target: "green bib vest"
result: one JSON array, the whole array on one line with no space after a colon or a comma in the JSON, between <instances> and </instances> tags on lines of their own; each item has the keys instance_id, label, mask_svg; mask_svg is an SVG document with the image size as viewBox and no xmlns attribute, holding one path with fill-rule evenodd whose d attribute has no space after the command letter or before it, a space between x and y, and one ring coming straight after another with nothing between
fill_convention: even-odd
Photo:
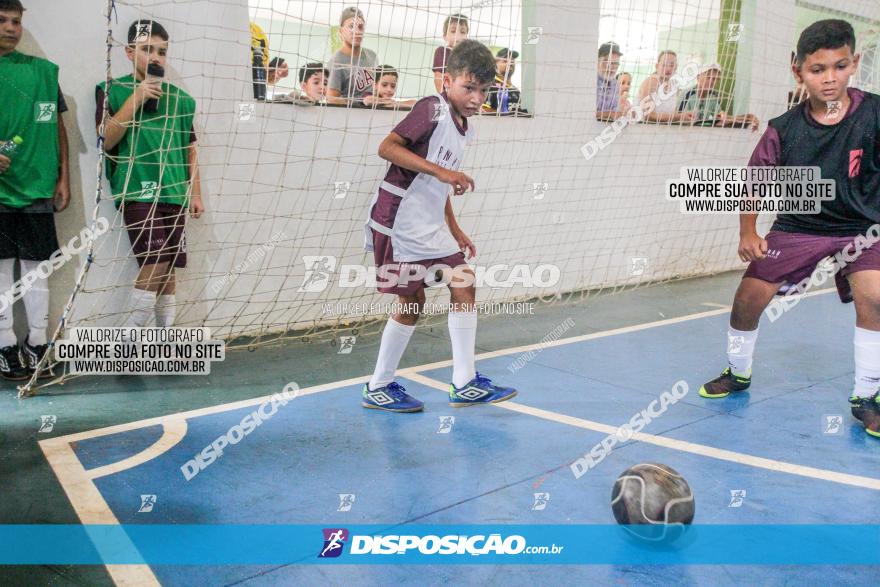
<instances>
[{"instance_id":1,"label":"green bib vest","mask_svg":"<svg viewBox=\"0 0 880 587\"><path fill-rule=\"evenodd\" d=\"M171 84L162 83L163 94L158 103L157 113L148 113L142 108L137 111L124 136L117 146L115 155L108 155L106 171L117 206L122 201L154 202L187 205L189 186L189 172L188 153L196 103L194 99L181 89ZM112 81L108 95L110 111L116 113L133 93L136 82L132 74ZM97 86L106 93L105 82Z\"/></svg>"},{"instance_id":2,"label":"green bib vest","mask_svg":"<svg viewBox=\"0 0 880 587\"><path fill-rule=\"evenodd\" d=\"M53 198L58 177L59 163L58 114L58 67L47 60L13 51L0 59L0 142L8 141L17 135L23 137L23 143L18 146L8 170L0 175L0 203L13 208L22 208L39 199Z\"/></svg>"}]
</instances>

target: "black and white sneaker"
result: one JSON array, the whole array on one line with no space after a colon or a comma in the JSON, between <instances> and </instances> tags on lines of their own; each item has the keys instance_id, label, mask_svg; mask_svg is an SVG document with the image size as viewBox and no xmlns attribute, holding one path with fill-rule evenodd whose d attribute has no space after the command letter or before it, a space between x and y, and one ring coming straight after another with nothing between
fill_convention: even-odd
<instances>
[{"instance_id":1,"label":"black and white sneaker","mask_svg":"<svg viewBox=\"0 0 880 587\"><path fill-rule=\"evenodd\" d=\"M22 357L19 346L14 345L0 348L0 376L7 380L18 381L28 379L30 375L28 370L23 363Z\"/></svg>"},{"instance_id":2,"label":"black and white sneaker","mask_svg":"<svg viewBox=\"0 0 880 587\"><path fill-rule=\"evenodd\" d=\"M40 345L32 346L26 341L22 350L25 365L31 374L36 370L37 366L42 358L46 353L48 349L48 345ZM54 376L51 361L45 365L43 370L38 376L38 378L45 378Z\"/></svg>"}]
</instances>

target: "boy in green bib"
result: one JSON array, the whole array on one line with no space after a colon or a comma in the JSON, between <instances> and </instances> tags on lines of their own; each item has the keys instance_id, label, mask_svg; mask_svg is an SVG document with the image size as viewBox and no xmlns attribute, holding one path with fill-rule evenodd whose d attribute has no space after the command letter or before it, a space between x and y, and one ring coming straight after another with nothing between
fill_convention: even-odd
<instances>
[{"instance_id":1,"label":"boy in green bib","mask_svg":"<svg viewBox=\"0 0 880 587\"><path fill-rule=\"evenodd\" d=\"M47 349L49 293L46 279L41 277L37 267L59 249L53 213L67 208L70 197L67 136L60 115L67 110L58 83L58 66L47 60L23 54L16 50L22 36L23 6L19 0L0 0L0 144L6 144L7 154L0 154L0 296L5 297L0 302L0 376L12 380L26 380ZM39 276L35 281L21 279L23 294L29 329L27 340L19 347L13 328L13 310L6 294L13 295L14 265L19 260L22 279L28 274Z\"/></svg>"},{"instance_id":2,"label":"boy in green bib","mask_svg":"<svg viewBox=\"0 0 880 587\"><path fill-rule=\"evenodd\" d=\"M129 27L125 52L134 65L134 73L96 86L96 123L100 137L103 123L103 143L107 156L107 174L116 205L123 215L135 258L140 268L131 299L126 326L145 326L154 313L157 327L173 326L175 312L175 268L186 267L185 223L187 211L196 219L204 212L197 161L196 138L193 125L196 101L182 89L163 81L169 38L167 31L156 21L138 20Z\"/></svg>"}]
</instances>

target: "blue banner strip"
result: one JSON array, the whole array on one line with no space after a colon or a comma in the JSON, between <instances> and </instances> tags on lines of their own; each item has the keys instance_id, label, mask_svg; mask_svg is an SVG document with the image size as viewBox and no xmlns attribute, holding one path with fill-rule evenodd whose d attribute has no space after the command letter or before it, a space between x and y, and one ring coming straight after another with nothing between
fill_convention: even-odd
<instances>
[{"instance_id":1,"label":"blue banner strip","mask_svg":"<svg viewBox=\"0 0 880 587\"><path fill-rule=\"evenodd\" d=\"M0 525L0 565L45 565L145 564L154 565L362 564L598 564L628 565L739 564L773 565L880 565L880 525L696 525L688 527L657 527L601 525L355 525L336 527L309 525L156 525Z\"/></svg>"}]
</instances>

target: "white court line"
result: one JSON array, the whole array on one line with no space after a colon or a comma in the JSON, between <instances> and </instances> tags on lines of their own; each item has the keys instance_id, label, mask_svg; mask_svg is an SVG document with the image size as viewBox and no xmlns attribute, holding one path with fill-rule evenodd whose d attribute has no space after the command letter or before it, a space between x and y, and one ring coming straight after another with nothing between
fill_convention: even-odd
<instances>
[{"instance_id":1,"label":"white court line","mask_svg":"<svg viewBox=\"0 0 880 587\"><path fill-rule=\"evenodd\" d=\"M722 449L666 437L639 432L632 435L632 439L646 443L671 449L758 468L874 490L880 490L880 479L860 476L789 463ZM525 405L512 401L508 401L490 405L537 417L554 422L606 434L614 434L618 431L617 427ZM444 392L448 392L448 385L419 374L411 374L407 378Z\"/></svg>"},{"instance_id":2,"label":"white court line","mask_svg":"<svg viewBox=\"0 0 880 587\"><path fill-rule=\"evenodd\" d=\"M91 480L120 472L138 466L163 454L179 443L187 433L188 425L186 419L175 419L163 423L163 434L153 445L142 451L125 459L86 471Z\"/></svg>"},{"instance_id":3,"label":"white court line","mask_svg":"<svg viewBox=\"0 0 880 587\"><path fill-rule=\"evenodd\" d=\"M40 447L83 524L119 524L117 520L90 476L74 453L70 443L156 425L174 424L174 422L258 405L270 399L271 395L172 414L47 439L39 442ZM488 352L477 355L475 359L480 360L527 351L553 347L691 321L723 314L729 311L727 307L674 318L629 326L606 331ZM106 565L115 585L155 586L160 584L147 565ZM299 390L298 396L311 394L363 383L369 378L370 374L358 377L315 386ZM452 360L446 360L397 371L399 376L413 378L420 371L440 368L452 365ZM151 458L158 456L160 448L169 446L161 440L149 448ZM805 297L830 293L832 289L806 293ZM136 456L125 459L122 463L132 463Z\"/></svg>"},{"instance_id":4,"label":"white court line","mask_svg":"<svg viewBox=\"0 0 880 587\"><path fill-rule=\"evenodd\" d=\"M52 441L74 442L164 423L170 421L199 417L258 405L270 399L271 395L253 398L230 403L211 406L151 418L52 438ZM594 333L482 353L475 356L476 361L535 350L556 347L601 338L640 331L715 316L726 313L727 309L717 309L683 316L645 323ZM300 389L297 397L353 385L364 384L372 374L366 374L362 376ZM450 359L398 370L396 376L405 377L418 372L451 366L453 361Z\"/></svg>"},{"instance_id":5,"label":"white court line","mask_svg":"<svg viewBox=\"0 0 880 587\"><path fill-rule=\"evenodd\" d=\"M501 356L560 346L681 323L719 315L726 313L731 309L726 307L683 316L623 327L589 334L486 352L476 355L475 362ZM272 394L259 397L195 409L72 434L52 438L51 441L59 441L74 442L183 419L189 419L258 405L272 398ZM372 373L361 376L300 389L297 396L308 395L347 386L366 383ZM423 371L452 366L452 359L397 370L397 376L404 377ZM808 293L803 297L811 297L834 292L834 288Z\"/></svg>"},{"instance_id":6,"label":"white court line","mask_svg":"<svg viewBox=\"0 0 880 587\"><path fill-rule=\"evenodd\" d=\"M77 457L70 443L64 441L58 442L60 437L39 442L40 447L69 499L82 524L87 525L120 525L118 520ZM115 584L120 586L159 587L160 583L148 565L104 565Z\"/></svg>"}]
</instances>

